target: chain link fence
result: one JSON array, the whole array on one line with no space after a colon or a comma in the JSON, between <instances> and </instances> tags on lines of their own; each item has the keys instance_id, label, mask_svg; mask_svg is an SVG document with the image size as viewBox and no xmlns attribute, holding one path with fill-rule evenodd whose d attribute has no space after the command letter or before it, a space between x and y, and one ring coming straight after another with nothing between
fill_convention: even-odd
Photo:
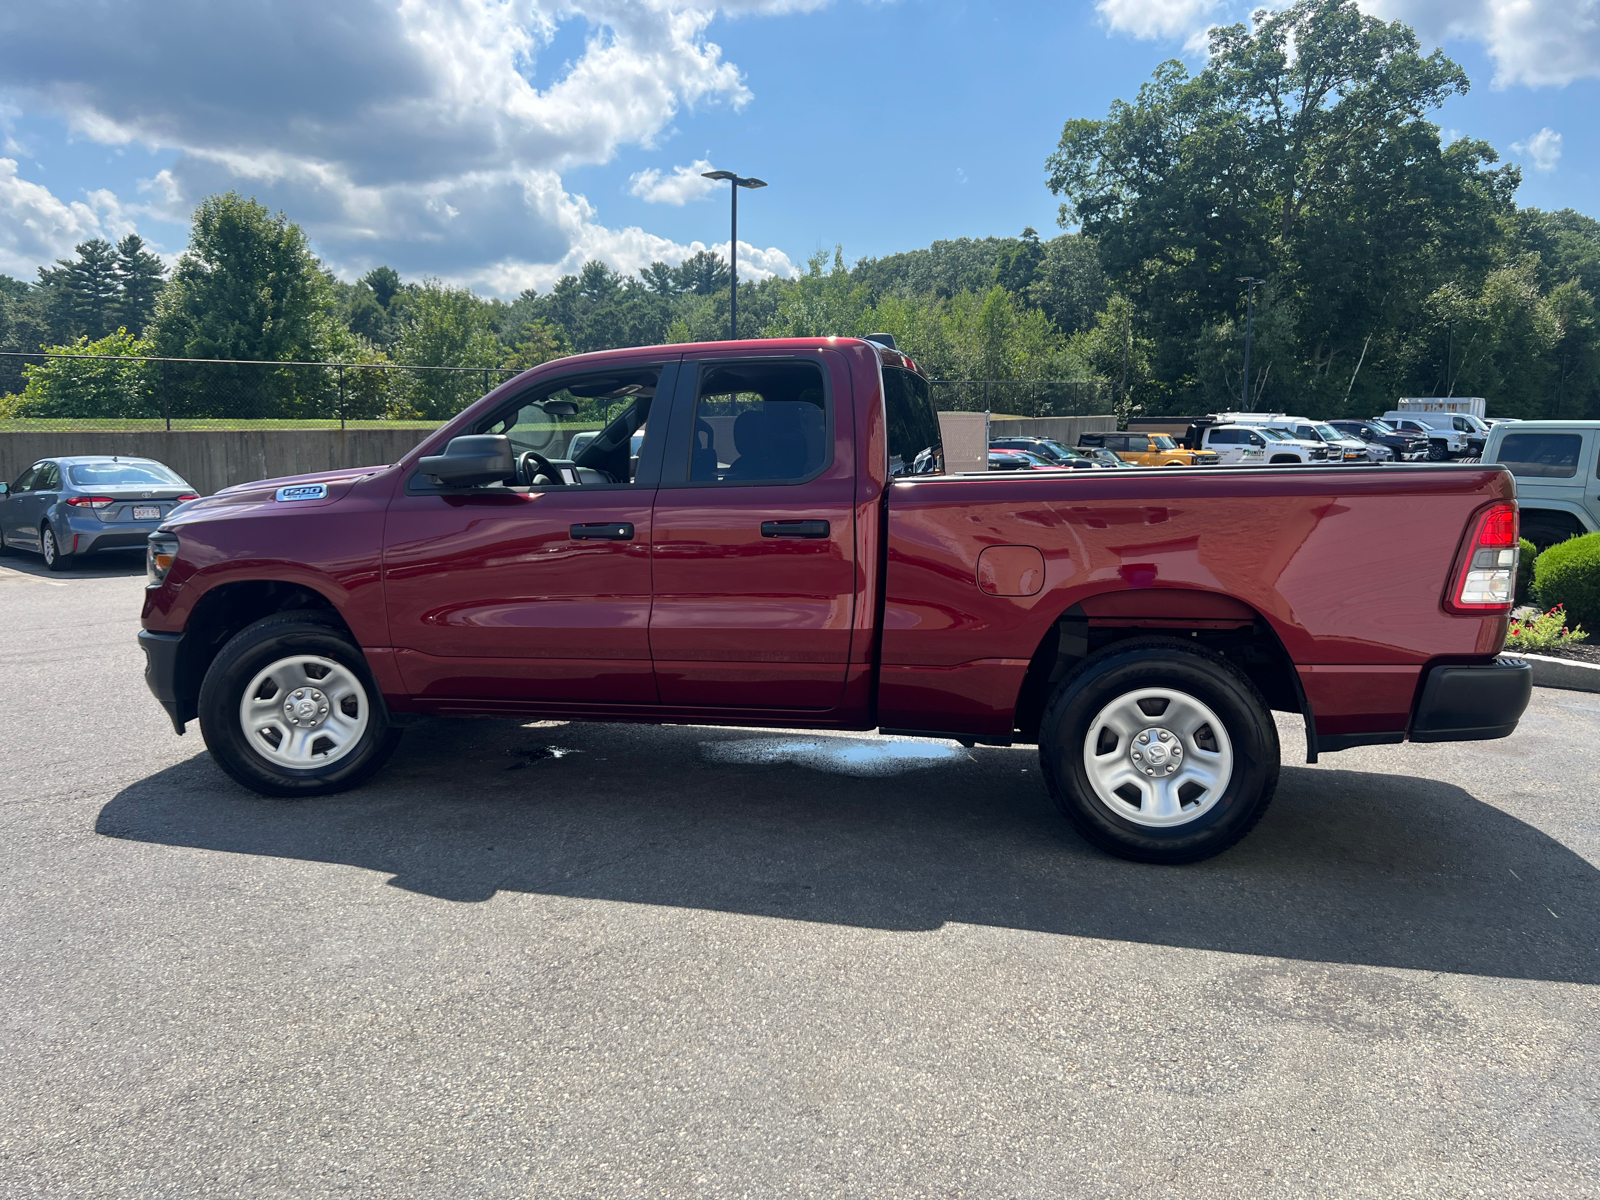
<instances>
[{"instance_id":1,"label":"chain link fence","mask_svg":"<svg viewBox=\"0 0 1600 1200\"><path fill-rule=\"evenodd\" d=\"M0 430L159 430L223 428L293 428L436 427L502 382L520 373L520 368L411 366L391 363L353 363L265 362L6 352L0 359L25 362L23 391L0 397Z\"/></svg>"},{"instance_id":2,"label":"chain link fence","mask_svg":"<svg viewBox=\"0 0 1600 1200\"><path fill-rule=\"evenodd\" d=\"M930 393L939 411L987 412L1004 416L1039 417L1100 415L1114 412L1118 389L1114 383L1106 381L1012 380L933 380Z\"/></svg>"},{"instance_id":3,"label":"chain link fence","mask_svg":"<svg viewBox=\"0 0 1600 1200\"><path fill-rule=\"evenodd\" d=\"M432 428L447 420L494 387L520 372L514 368L475 366L432 367L385 363L269 362L5 352L0 362L21 365L22 391L0 397L0 430L160 430L222 428ZM1032 417L1096 415L1114 411L1116 386L1105 381L932 380L932 397L940 411L968 411Z\"/></svg>"}]
</instances>

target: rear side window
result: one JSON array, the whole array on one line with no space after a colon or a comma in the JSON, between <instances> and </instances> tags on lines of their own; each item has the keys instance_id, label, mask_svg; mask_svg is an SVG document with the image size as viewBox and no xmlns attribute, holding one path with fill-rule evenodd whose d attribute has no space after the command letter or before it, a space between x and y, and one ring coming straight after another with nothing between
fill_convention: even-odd
<instances>
[{"instance_id":1,"label":"rear side window","mask_svg":"<svg viewBox=\"0 0 1600 1200\"><path fill-rule=\"evenodd\" d=\"M1576 475L1581 444L1581 435L1548 433L1519 433L1507 435L1500 446L1497 461L1508 468L1514 476L1536 478L1571 478Z\"/></svg>"},{"instance_id":2,"label":"rear side window","mask_svg":"<svg viewBox=\"0 0 1600 1200\"><path fill-rule=\"evenodd\" d=\"M944 471L941 433L937 414L927 381L913 371L885 366L882 371L884 390L890 477L939 473ZM1007 446L1015 444L1009 440L1000 444Z\"/></svg>"},{"instance_id":3,"label":"rear side window","mask_svg":"<svg viewBox=\"0 0 1600 1200\"><path fill-rule=\"evenodd\" d=\"M702 374L695 407L689 479L696 483L727 483L798 482L817 474L829 460L827 396L820 367L809 361L754 361L707 365Z\"/></svg>"}]
</instances>

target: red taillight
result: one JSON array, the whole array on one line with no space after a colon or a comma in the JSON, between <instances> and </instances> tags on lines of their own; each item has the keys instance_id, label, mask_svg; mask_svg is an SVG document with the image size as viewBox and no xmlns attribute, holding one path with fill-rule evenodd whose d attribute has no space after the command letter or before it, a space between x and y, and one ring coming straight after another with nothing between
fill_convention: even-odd
<instances>
[{"instance_id":1,"label":"red taillight","mask_svg":"<svg viewBox=\"0 0 1600 1200\"><path fill-rule=\"evenodd\" d=\"M1470 537L1464 547L1451 589L1445 600L1447 609L1463 613L1483 614L1510 610L1513 603L1519 553L1518 513L1515 506L1501 503L1490 507L1478 515Z\"/></svg>"},{"instance_id":2,"label":"red taillight","mask_svg":"<svg viewBox=\"0 0 1600 1200\"><path fill-rule=\"evenodd\" d=\"M199 499L200 498L198 494L188 493L177 497L178 502L185 502Z\"/></svg>"},{"instance_id":3,"label":"red taillight","mask_svg":"<svg viewBox=\"0 0 1600 1200\"><path fill-rule=\"evenodd\" d=\"M1518 520L1516 510L1509 506L1499 506L1488 510L1481 519L1476 541L1480 547L1506 547L1518 545Z\"/></svg>"},{"instance_id":4,"label":"red taillight","mask_svg":"<svg viewBox=\"0 0 1600 1200\"><path fill-rule=\"evenodd\" d=\"M115 502L112 498L104 497L69 497L66 502L69 506L96 509L100 509L108 506Z\"/></svg>"}]
</instances>

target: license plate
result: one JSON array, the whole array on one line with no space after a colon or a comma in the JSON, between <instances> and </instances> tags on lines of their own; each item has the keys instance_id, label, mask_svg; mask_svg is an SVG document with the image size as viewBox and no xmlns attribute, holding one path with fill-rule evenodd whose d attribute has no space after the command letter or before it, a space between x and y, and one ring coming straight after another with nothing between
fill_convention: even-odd
<instances>
[{"instance_id":1,"label":"license plate","mask_svg":"<svg viewBox=\"0 0 1600 1200\"><path fill-rule=\"evenodd\" d=\"M161 513L160 507L155 505L135 505L133 509L133 520L159 520Z\"/></svg>"}]
</instances>

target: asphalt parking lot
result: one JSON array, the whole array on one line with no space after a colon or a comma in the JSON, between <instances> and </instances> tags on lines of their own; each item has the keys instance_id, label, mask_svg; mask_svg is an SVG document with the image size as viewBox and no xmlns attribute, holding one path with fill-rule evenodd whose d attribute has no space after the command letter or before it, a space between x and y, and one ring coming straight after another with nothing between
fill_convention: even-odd
<instances>
[{"instance_id":1,"label":"asphalt parking lot","mask_svg":"<svg viewBox=\"0 0 1600 1200\"><path fill-rule=\"evenodd\" d=\"M1217 860L1184 869L1132 865L1091 851L1048 806L1033 751L697 728L465 721L420 724L373 785L327 801L272 802L241 790L210 763L196 729L177 739L143 684L135 637L142 578L137 560L52 576L30 557L2 558L0 837L0 1192L7 1196L500 1197L1600 1196L1600 696L1540 689L1519 733L1499 743L1354 749L1307 768L1297 722L1284 721L1285 769L1275 805L1249 840Z\"/></svg>"}]
</instances>

